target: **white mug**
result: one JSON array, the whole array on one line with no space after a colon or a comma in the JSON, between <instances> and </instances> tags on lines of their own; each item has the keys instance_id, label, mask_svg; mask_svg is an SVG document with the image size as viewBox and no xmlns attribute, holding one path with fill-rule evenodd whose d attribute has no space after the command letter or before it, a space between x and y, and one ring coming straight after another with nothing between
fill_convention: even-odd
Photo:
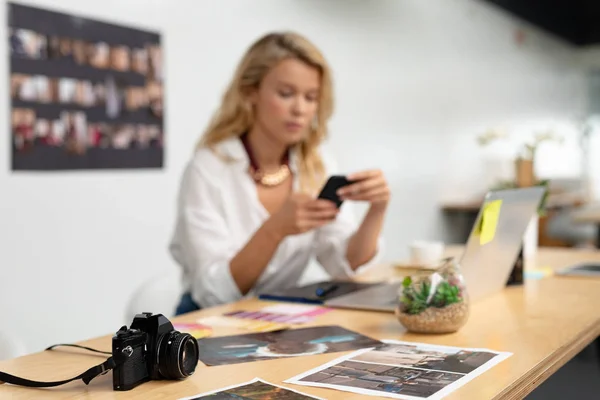
<instances>
[{"instance_id":1,"label":"white mug","mask_svg":"<svg viewBox=\"0 0 600 400\"><path fill-rule=\"evenodd\" d=\"M409 246L410 252L410 263L417 266L426 266L428 267L433 266L439 262L443 258L444 252L444 243L436 241L415 241Z\"/></svg>"}]
</instances>

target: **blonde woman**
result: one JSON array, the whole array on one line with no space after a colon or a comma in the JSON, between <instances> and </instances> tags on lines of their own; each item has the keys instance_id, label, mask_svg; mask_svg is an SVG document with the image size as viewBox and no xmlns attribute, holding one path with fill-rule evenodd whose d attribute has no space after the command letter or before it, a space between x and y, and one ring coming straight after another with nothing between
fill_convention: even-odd
<instances>
[{"instance_id":1,"label":"blonde woman","mask_svg":"<svg viewBox=\"0 0 600 400\"><path fill-rule=\"evenodd\" d=\"M184 173L179 195L176 228L170 247L171 254L182 268L185 291L177 310L177 314L235 301L247 295L296 286L312 256L334 277L350 277L360 268L373 263L381 249L380 234L390 195L386 180L379 170L360 171L347 176L353 183L338 192L343 200L369 202L371 206L359 226L353 221L351 212L343 205L339 210L333 202L316 198L328 176L338 173L331 161L321 154L320 146L327 134L327 124L333 110L331 72L323 56L306 38L294 33L272 33L261 38L248 49L223 97L221 106L209 125Z\"/></svg>"}]
</instances>

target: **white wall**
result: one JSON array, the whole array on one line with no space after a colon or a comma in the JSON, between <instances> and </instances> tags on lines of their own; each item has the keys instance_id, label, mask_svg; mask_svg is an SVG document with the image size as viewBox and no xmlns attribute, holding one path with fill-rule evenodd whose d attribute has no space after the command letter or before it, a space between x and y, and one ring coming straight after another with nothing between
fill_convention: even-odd
<instances>
[{"instance_id":1,"label":"white wall","mask_svg":"<svg viewBox=\"0 0 600 400\"><path fill-rule=\"evenodd\" d=\"M136 287L148 276L175 266L166 253L174 216L174 202L180 174L199 134L214 108L241 54L254 38L272 29L293 29L304 33L322 48L333 67L338 100L330 145L346 170L380 166L386 172L394 194L385 230L388 246L387 260L404 256L404 246L413 239L445 237L437 205L443 196L467 195L481 189L474 178L481 176L481 151L474 146L473 135L491 126L569 117L582 106L582 73L572 62L575 51L561 42L526 27L527 37L522 47L514 44L514 30L523 25L494 9L470 0L328 0L232 0L210 1L184 0L141 0L63 1L40 0L26 2L74 12L84 16L158 29L164 32L167 80L167 167L162 171L110 172L10 173L8 140L0 141L0 248L0 311L3 329L23 337L32 352L53 343L73 341L114 331L124 322L125 304ZM7 95L0 97L0 119L8 121ZM6 54L6 31L2 28L0 52ZM0 75L7 76L6 63L0 63Z\"/></svg>"}]
</instances>

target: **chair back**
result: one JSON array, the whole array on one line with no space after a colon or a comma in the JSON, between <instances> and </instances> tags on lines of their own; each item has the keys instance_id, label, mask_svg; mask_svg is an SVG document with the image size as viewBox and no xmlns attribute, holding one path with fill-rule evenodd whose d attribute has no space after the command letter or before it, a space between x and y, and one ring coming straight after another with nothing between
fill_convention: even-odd
<instances>
[{"instance_id":1,"label":"chair back","mask_svg":"<svg viewBox=\"0 0 600 400\"><path fill-rule=\"evenodd\" d=\"M174 316L177 305L182 294L182 288L180 279L180 271L175 268L161 272L143 281L131 297L126 309L125 324L129 326L136 314L144 312L160 313L170 319Z\"/></svg>"}]
</instances>

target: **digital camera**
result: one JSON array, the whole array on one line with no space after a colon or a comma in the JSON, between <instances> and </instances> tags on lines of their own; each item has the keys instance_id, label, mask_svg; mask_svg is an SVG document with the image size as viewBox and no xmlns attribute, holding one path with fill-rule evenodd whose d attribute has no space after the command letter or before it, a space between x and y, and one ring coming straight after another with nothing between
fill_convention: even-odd
<instances>
[{"instance_id":1,"label":"digital camera","mask_svg":"<svg viewBox=\"0 0 600 400\"><path fill-rule=\"evenodd\" d=\"M199 349L196 339L189 334L176 331L170 321L161 314L143 313L135 316L129 329L124 325L112 338L112 353L117 365L113 371L113 389L119 391L131 390L140 384L152 380L179 380L187 378L194 373L199 359Z\"/></svg>"}]
</instances>

